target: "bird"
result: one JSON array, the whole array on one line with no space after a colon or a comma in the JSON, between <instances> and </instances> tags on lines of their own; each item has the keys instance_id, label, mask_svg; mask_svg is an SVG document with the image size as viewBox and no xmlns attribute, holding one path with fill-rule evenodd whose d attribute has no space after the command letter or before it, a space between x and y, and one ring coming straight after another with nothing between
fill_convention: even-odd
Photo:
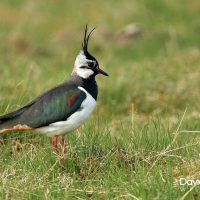
<instances>
[{"instance_id":1,"label":"bird","mask_svg":"<svg viewBox=\"0 0 200 200\"><path fill-rule=\"evenodd\" d=\"M86 24L84 32L84 37L82 43L82 47L75 59L74 66L69 79L42 94L26 105L17 110L4 115L0 117L0 133L6 133L12 131L32 131L52 137L52 146L55 153L59 158L66 160L66 151L65 136L80 127L91 114L95 107L98 94L98 88L95 76L101 74L108 77L108 74L100 68L99 64L96 58L89 53L88 48L89 40L95 28L88 32L88 27ZM58 137L61 137L60 142L61 149L58 148Z\"/></svg>"}]
</instances>

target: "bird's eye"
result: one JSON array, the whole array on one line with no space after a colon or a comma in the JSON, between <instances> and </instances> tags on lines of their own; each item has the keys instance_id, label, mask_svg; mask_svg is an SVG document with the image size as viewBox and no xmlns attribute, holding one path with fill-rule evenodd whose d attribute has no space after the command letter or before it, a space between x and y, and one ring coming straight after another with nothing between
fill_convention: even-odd
<instances>
[{"instance_id":1,"label":"bird's eye","mask_svg":"<svg viewBox=\"0 0 200 200\"><path fill-rule=\"evenodd\" d=\"M88 62L88 66L91 68L94 68L96 64L96 62Z\"/></svg>"}]
</instances>

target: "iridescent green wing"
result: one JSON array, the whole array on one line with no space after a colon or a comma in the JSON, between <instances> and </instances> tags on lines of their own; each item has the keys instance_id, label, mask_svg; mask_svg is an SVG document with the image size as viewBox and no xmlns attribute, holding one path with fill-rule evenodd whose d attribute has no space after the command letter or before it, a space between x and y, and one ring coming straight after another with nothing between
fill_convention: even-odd
<instances>
[{"instance_id":1,"label":"iridescent green wing","mask_svg":"<svg viewBox=\"0 0 200 200\"><path fill-rule=\"evenodd\" d=\"M25 111L20 117L19 119L19 123L27 125L33 128L36 128L46 126L52 123L60 121L64 121L72 114L80 109L82 103L86 97L86 94L81 90L76 87L69 89L66 91L58 90L52 91L48 93L42 97Z\"/></svg>"}]
</instances>

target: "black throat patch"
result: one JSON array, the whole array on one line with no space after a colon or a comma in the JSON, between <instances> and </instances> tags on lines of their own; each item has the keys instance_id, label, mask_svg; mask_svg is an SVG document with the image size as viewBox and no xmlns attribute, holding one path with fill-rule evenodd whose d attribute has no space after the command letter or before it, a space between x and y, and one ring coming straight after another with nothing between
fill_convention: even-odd
<instances>
[{"instance_id":1,"label":"black throat patch","mask_svg":"<svg viewBox=\"0 0 200 200\"><path fill-rule=\"evenodd\" d=\"M98 88L97 83L94 76L92 76L86 79L82 78L77 75L72 75L71 77L71 81L73 81L77 86L81 86L82 87L96 100L97 100L98 92Z\"/></svg>"}]
</instances>

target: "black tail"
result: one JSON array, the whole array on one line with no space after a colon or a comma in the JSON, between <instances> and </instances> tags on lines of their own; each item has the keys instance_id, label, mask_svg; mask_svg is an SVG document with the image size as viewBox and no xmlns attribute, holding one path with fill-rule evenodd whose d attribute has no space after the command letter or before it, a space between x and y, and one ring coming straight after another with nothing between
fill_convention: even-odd
<instances>
[{"instance_id":1,"label":"black tail","mask_svg":"<svg viewBox=\"0 0 200 200\"><path fill-rule=\"evenodd\" d=\"M23 114L26 109L27 111L27 107L28 108L33 104L35 103L33 102L30 103L23 107L15 111L2 116L0 116L0 131L7 128L10 128L18 124L18 120L21 114Z\"/></svg>"}]
</instances>

